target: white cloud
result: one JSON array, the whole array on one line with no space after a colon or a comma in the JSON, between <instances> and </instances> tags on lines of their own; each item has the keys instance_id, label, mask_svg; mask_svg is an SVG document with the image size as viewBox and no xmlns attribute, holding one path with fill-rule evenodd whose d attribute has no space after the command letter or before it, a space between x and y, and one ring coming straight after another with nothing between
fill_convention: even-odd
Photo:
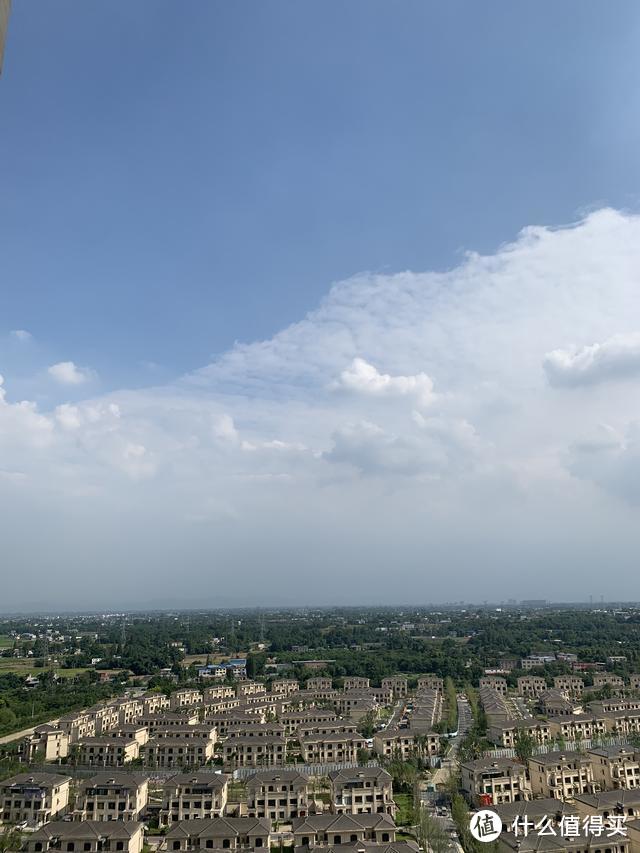
<instances>
[{"instance_id":1,"label":"white cloud","mask_svg":"<svg viewBox=\"0 0 640 853\"><path fill-rule=\"evenodd\" d=\"M336 387L370 396L411 396L416 398L416 402L424 407L433 401L433 382L424 371L414 375L402 375L392 376L388 374L380 373L377 369L362 358L353 358L351 365L341 372L339 381L335 383Z\"/></svg>"},{"instance_id":2,"label":"white cloud","mask_svg":"<svg viewBox=\"0 0 640 853\"><path fill-rule=\"evenodd\" d=\"M303 565L307 600L330 600L335 589L361 597L352 578L367 568L372 598L386 594L391 565L395 582L391 593L416 599L507 596L543 597L546 584L560 598L575 594L566 568L580 564L585 584L602 577L598 553L631 578L637 545L640 475L637 402L633 382L611 381L635 376L640 308L640 217L604 209L568 229L530 228L489 257L470 254L459 267L440 273L363 274L334 286L317 309L268 340L238 346L177 383L74 400L45 412L31 401L13 402L0 387L0 469L24 474L19 490L11 477L0 478L0 509L8 516L15 559L40 565L41 557L25 532L35 523L50 567L83 572L84 562L70 548L65 526L71 517L96 565L122 565L122 577L131 578L133 565L154 565L154 578L169 576L180 565L186 587L205 590L225 584L241 602L294 589ZM551 385L601 386L588 393L558 393ZM585 442L603 422L610 426Z\"/></svg>"},{"instance_id":3,"label":"white cloud","mask_svg":"<svg viewBox=\"0 0 640 853\"><path fill-rule=\"evenodd\" d=\"M227 414L223 414L215 417L213 428L214 435L217 439L225 441L237 442L238 438L238 434L231 416Z\"/></svg>"},{"instance_id":4,"label":"white cloud","mask_svg":"<svg viewBox=\"0 0 640 853\"><path fill-rule=\"evenodd\" d=\"M579 348L563 349L556 349L544 356L543 366L550 384L557 387L572 387L596 384L610 380L622 379L634 376L640 376L640 334L632 335L616 335L601 343L596 343Z\"/></svg>"},{"instance_id":5,"label":"white cloud","mask_svg":"<svg viewBox=\"0 0 640 853\"><path fill-rule=\"evenodd\" d=\"M351 466L360 473L366 475L383 475L416 476L430 467L442 467L444 460L431 456L415 437L401 436L387 433L377 424L364 421L354 424L346 424L334 433L332 448L324 454L324 458L331 463Z\"/></svg>"},{"instance_id":6,"label":"white cloud","mask_svg":"<svg viewBox=\"0 0 640 853\"><path fill-rule=\"evenodd\" d=\"M574 476L590 481L608 493L633 505L640 505L640 422L630 422L622 435L608 425L602 425L592 438L585 439L574 442L568 450L567 464L568 468Z\"/></svg>"},{"instance_id":7,"label":"white cloud","mask_svg":"<svg viewBox=\"0 0 640 853\"><path fill-rule=\"evenodd\" d=\"M30 401L8 402L4 385L4 377L0 375L0 448L14 463L21 448L29 452L34 448L43 448L51 444L54 428L52 420L39 412L36 404Z\"/></svg>"},{"instance_id":8,"label":"white cloud","mask_svg":"<svg viewBox=\"0 0 640 853\"><path fill-rule=\"evenodd\" d=\"M73 361L66 361L51 365L48 369L48 373L56 382L66 385L81 385L93 380L95 377L95 372L88 368L82 368L75 365Z\"/></svg>"},{"instance_id":9,"label":"white cloud","mask_svg":"<svg viewBox=\"0 0 640 853\"><path fill-rule=\"evenodd\" d=\"M22 343L26 343L32 340L33 338L32 334L26 330L21 329L11 330L11 336Z\"/></svg>"}]
</instances>

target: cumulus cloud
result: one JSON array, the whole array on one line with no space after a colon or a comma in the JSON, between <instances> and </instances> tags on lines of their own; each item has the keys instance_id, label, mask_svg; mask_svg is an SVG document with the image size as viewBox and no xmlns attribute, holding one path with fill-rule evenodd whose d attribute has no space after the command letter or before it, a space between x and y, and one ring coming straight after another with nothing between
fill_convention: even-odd
<instances>
[{"instance_id":1,"label":"cumulus cloud","mask_svg":"<svg viewBox=\"0 0 640 853\"><path fill-rule=\"evenodd\" d=\"M75 365L73 361L58 362L48 367L48 374L57 382L64 385L81 385L87 383L95 378L95 372L88 368L82 368Z\"/></svg>"},{"instance_id":2,"label":"cumulus cloud","mask_svg":"<svg viewBox=\"0 0 640 853\"><path fill-rule=\"evenodd\" d=\"M33 448L43 448L50 444L54 428L52 420L39 412L36 403L30 401L8 402L4 385L4 377L0 374L0 450L4 450L11 458L18 448L23 447L30 451Z\"/></svg>"},{"instance_id":3,"label":"cumulus cloud","mask_svg":"<svg viewBox=\"0 0 640 853\"><path fill-rule=\"evenodd\" d=\"M616 335L601 343L595 343L584 347L567 349L556 349L546 354L543 361L543 366L550 384L557 387L573 387L598 384L610 380L622 379L640 375L640 333L631 335Z\"/></svg>"},{"instance_id":4,"label":"cumulus cloud","mask_svg":"<svg viewBox=\"0 0 640 853\"><path fill-rule=\"evenodd\" d=\"M335 383L334 387L374 397L411 396L416 398L416 402L424 407L433 401L433 383L429 376L423 372L413 375L401 375L393 376L379 372L375 367L362 358L357 357L353 359L350 366L341 372L339 380Z\"/></svg>"}]
</instances>

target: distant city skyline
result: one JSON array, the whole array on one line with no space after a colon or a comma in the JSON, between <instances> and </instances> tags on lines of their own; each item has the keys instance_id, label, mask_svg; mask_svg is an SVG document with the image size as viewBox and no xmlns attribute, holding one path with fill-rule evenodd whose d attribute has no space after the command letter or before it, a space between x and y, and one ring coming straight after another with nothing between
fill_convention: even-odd
<instances>
[{"instance_id":1,"label":"distant city skyline","mask_svg":"<svg viewBox=\"0 0 640 853\"><path fill-rule=\"evenodd\" d=\"M636 561L640 537L640 309L639 6L634 2L537 4L408 1L401 10L381 0L357 0L344 6L274 0L256 5L139 0L125 5L60 0L54 5L13 4L0 88L2 303L0 330L0 494L3 609L220 605L442 602L449 600L640 598Z\"/></svg>"}]
</instances>

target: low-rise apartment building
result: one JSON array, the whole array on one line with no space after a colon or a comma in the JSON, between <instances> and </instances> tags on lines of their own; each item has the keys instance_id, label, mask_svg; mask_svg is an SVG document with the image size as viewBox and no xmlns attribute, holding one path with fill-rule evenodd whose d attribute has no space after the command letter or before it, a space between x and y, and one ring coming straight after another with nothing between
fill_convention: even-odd
<instances>
[{"instance_id":1,"label":"low-rise apartment building","mask_svg":"<svg viewBox=\"0 0 640 853\"><path fill-rule=\"evenodd\" d=\"M547 684L545 678L538 676L526 675L517 678L517 690L520 695L530 698L536 698L538 697L547 690Z\"/></svg>"},{"instance_id":2,"label":"low-rise apartment building","mask_svg":"<svg viewBox=\"0 0 640 853\"><path fill-rule=\"evenodd\" d=\"M336 708L341 715L358 721L368 714L375 714L378 708L378 704L374 695L370 691L355 690L350 690L338 695L336 699Z\"/></svg>"},{"instance_id":3,"label":"low-rise apartment building","mask_svg":"<svg viewBox=\"0 0 640 853\"><path fill-rule=\"evenodd\" d=\"M598 792L591 794L578 795L574 799L574 804L580 814L584 817L596 814L606 818L616 815L624 815L627 822L640 818L640 789L618 789L618 790Z\"/></svg>"},{"instance_id":4,"label":"low-rise apartment building","mask_svg":"<svg viewBox=\"0 0 640 853\"><path fill-rule=\"evenodd\" d=\"M550 718L572 714L574 710L574 706L558 689L552 688L540 693L537 700L538 707L543 714Z\"/></svg>"},{"instance_id":5,"label":"low-rise apartment building","mask_svg":"<svg viewBox=\"0 0 640 853\"><path fill-rule=\"evenodd\" d=\"M418 677L417 684L417 690L434 690L440 693L443 693L444 683L441 677L431 674Z\"/></svg>"},{"instance_id":6,"label":"low-rise apartment building","mask_svg":"<svg viewBox=\"0 0 640 853\"><path fill-rule=\"evenodd\" d=\"M302 726L307 728L311 727L322 726L328 723L333 723L339 721L337 714L332 710L317 708L311 708L311 709L299 711L288 711L282 714L280 720L285 727L287 735L292 735Z\"/></svg>"},{"instance_id":7,"label":"low-rise apartment building","mask_svg":"<svg viewBox=\"0 0 640 853\"><path fill-rule=\"evenodd\" d=\"M97 704L88 709L88 713L92 715L95 723L95 731L97 737L110 732L117 728L119 724L120 715L118 707L112 704L108 703L106 704Z\"/></svg>"},{"instance_id":8,"label":"low-rise apartment building","mask_svg":"<svg viewBox=\"0 0 640 853\"><path fill-rule=\"evenodd\" d=\"M193 689L181 689L172 693L170 697L170 709L176 711L185 708L189 708L196 707L203 704L203 695L199 690Z\"/></svg>"},{"instance_id":9,"label":"low-rise apartment building","mask_svg":"<svg viewBox=\"0 0 640 853\"><path fill-rule=\"evenodd\" d=\"M604 672L600 673L594 673L593 678L593 687L597 690L602 688L608 686L614 691L622 691L624 688L624 678L613 673Z\"/></svg>"},{"instance_id":10,"label":"low-rise apartment building","mask_svg":"<svg viewBox=\"0 0 640 853\"><path fill-rule=\"evenodd\" d=\"M199 716L197 711L180 713L166 711L159 713L145 714L139 719L138 723L147 729L150 737L154 737L157 730L172 727L182 728L187 725L196 725L199 721Z\"/></svg>"},{"instance_id":11,"label":"low-rise apartment building","mask_svg":"<svg viewBox=\"0 0 640 853\"><path fill-rule=\"evenodd\" d=\"M263 683L250 680L239 683L236 687L236 695L240 698L250 696L261 695L266 694L266 687Z\"/></svg>"},{"instance_id":12,"label":"low-rise apartment building","mask_svg":"<svg viewBox=\"0 0 640 853\"><path fill-rule=\"evenodd\" d=\"M508 685L506 680L504 677L492 675L485 675L480 678L478 687L493 690L502 696L506 696L508 691Z\"/></svg>"},{"instance_id":13,"label":"low-rise apartment building","mask_svg":"<svg viewBox=\"0 0 640 853\"><path fill-rule=\"evenodd\" d=\"M250 778L247 783L247 812L249 817L260 818L266 818L276 821L289 821L295 818L305 817L308 813L309 805L309 778L294 770L277 770L264 773L257 773Z\"/></svg>"},{"instance_id":14,"label":"low-rise apartment building","mask_svg":"<svg viewBox=\"0 0 640 853\"><path fill-rule=\"evenodd\" d=\"M563 752L557 751L531 757L528 762L528 768L532 793L536 796L561 800L567 800L578 794L590 793L595 790L592 761L589 755L576 752Z\"/></svg>"},{"instance_id":15,"label":"low-rise apartment building","mask_svg":"<svg viewBox=\"0 0 640 853\"><path fill-rule=\"evenodd\" d=\"M622 710L605 712L602 715L607 722L608 729L612 735L622 736L640 732L640 710Z\"/></svg>"},{"instance_id":16,"label":"low-rise apartment building","mask_svg":"<svg viewBox=\"0 0 640 853\"><path fill-rule=\"evenodd\" d=\"M71 777L52 773L23 773L11 777L0 782L0 816L4 822L15 823L27 822L32 826L39 826L66 812L69 802Z\"/></svg>"},{"instance_id":17,"label":"low-rise apartment building","mask_svg":"<svg viewBox=\"0 0 640 853\"><path fill-rule=\"evenodd\" d=\"M147 766L159 769L173 769L187 767L197 768L207 764L214 756L214 741L209 737L183 737L179 738L165 737L155 737L143 746L140 751L141 756Z\"/></svg>"},{"instance_id":18,"label":"low-rise apartment building","mask_svg":"<svg viewBox=\"0 0 640 853\"><path fill-rule=\"evenodd\" d=\"M379 767L357 767L352 769L345 769L329 773L331 796L330 808L333 813L344 814L385 813L394 817L396 812L396 806L393 798L392 777L387 771Z\"/></svg>"},{"instance_id":19,"label":"low-rise apartment building","mask_svg":"<svg viewBox=\"0 0 640 853\"><path fill-rule=\"evenodd\" d=\"M180 726L156 727L154 734L155 739L171 739L175 740L188 739L210 740L214 745L216 742L216 730L214 725L205 723L206 724L197 724Z\"/></svg>"},{"instance_id":20,"label":"low-rise apartment building","mask_svg":"<svg viewBox=\"0 0 640 853\"><path fill-rule=\"evenodd\" d=\"M58 727L67 734L69 743L71 745L87 737L94 737L96 733L96 727L95 720L88 712L83 711L79 712L73 712L61 716L58 720Z\"/></svg>"},{"instance_id":21,"label":"low-rise apartment building","mask_svg":"<svg viewBox=\"0 0 640 853\"><path fill-rule=\"evenodd\" d=\"M488 727L487 736L489 740L499 746L507 748L514 748L520 734L525 734L533 738L536 743L541 744L549 743L552 738L551 727L548 722L531 717L506 721L501 723L495 723Z\"/></svg>"},{"instance_id":22,"label":"low-rise apartment building","mask_svg":"<svg viewBox=\"0 0 640 853\"><path fill-rule=\"evenodd\" d=\"M357 734L357 723L345 721L341 718L337 718L336 722L316 725L301 725L297 730L296 734L299 739L303 737L310 737L340 733L347 734Z\"/></svg>"},{"instance_id":23,"label":"low-rise apartment building","mask_svg":"<svg viewBox=\"0 0 640 853\"><path fill-rule=\"evenodd\" d=\"M104 736L109 737L114 737L132 739L137 741L139 745L143 745L149 740L149 732L147 728L135 723L133 724L123 725L111 732L106 733Z\"/></svg>"},{"instance_id":24,"label":"low-rise apartment building","mask_svg":"<svg viewBox=\"0 0 640 853\"><path fill-rule=\"evenodd\" d=\"M341 733L326 735L314 735L300 738L301 753L305 762L310 763L358 762L358 750L367 748L366 740L358 734Z\"/></svg>"},{"instance_id":25,"label":"low-rise apartment building","mask_svg":"<svg viewBox=\"0 0 640 853\"><path fill-rule=\"evenodd\" d=\"M293 821L292 826L295 847L334 847L345 844L360 844L364 842L373 842L379 844L387 844L395 841L396 830L394 821L387 813L378 814L341 815L333 814L325 814L313 815Z\"/></svg>"},{"instance_id":26,"label":"low-rise apartment building","mask_svg":"<svg viewBox=\"0 0 640 853\"><path fill-rule=\"evenodd\" d=\"M144 712L144 705L143 700L127 697L116 700L113 704L118 714L118 726L120 727L135 724Z\"/></svg>"},{"instance_id":27,"label":"low-rise apartment building","mask_svg":"<svg viewBox=\"0 0 640 853\"><path fill-rule=\"evenodd\" d=\"M159 814L159 827L171 826L181 821L190 820L209 820L223 815L226 807L228 791L228 777L219 773L209 774L186 773L173 776L164 783L162 805Z\"/></svg>"},{"instance_id":28,"label":"low-rise apartment building","mask_svg":"<svg viewBox=\"0 0 640 853\"><path fill-rule=\"evenodd\" d=\"M129 773L113 773L108 772L97 774L91 778L82 780L79 784L73 816L74 820L89 821L109 821L113 820L130 821L139 821L148 801L148 779L144 775Z\"/></svg>"},{"instance_id":29,"label":"low-rise apartment building","mask_svg":"<svg viewBox=\"0 0 640 853\"><path fill-rule=\"evenodd\" d=\"M79 763L95 767L122 767L139 757L140 751L140 745L135 739L104 736L100 737L86 738L77 744Z\"/></svg>"},{"instance_id":30,"label":"low-rise apartment building","mask_svg":"<svg viewBox=\"0 0 640 853\"><path fill-rule=\"evenodd\" d=\"M38 761L54 762L69 755L69 735L64 731L48 724L35 727L33 734L29 735L22 740L20 751L24 761L30 763Z\"/></svg>"},{"instance_id":31,"label":"low-rise apartment building","mask_svg":"<svg viewBox=\"0 0 640 853\"><path fill-rule=\"evenodd\" d=\"M350 677L345 677L343 687L344 691L361 690L367 690L370 686L370 678L352 676Z\"/></svg>"},{"instance_id":32,"label":"low-rise apartment building","mask_svg":"<svg viewBox=\"0 0 640 853\"><path fill-rule=\"evenodd\" d=\"M523 670L528 670L540 667L544 667L546 664L553 663L556 659L554 654L533 654L520 660L520 665Z\"/></svg>"},{"instance_id":33,"label":"low-rise apartment building","mask_svg":"<svg viewBox=\"0 0 640 853\"><path fill-rule=\"evenodd\" d=\"M332 679L329 677L314 677L308 679L306 683L306 690L311 691L318 691L332 690Z\"/></svg>"},{"instance_id":34,"label":"low-rise apartment building","mask_svg":"<svg viewBox=\"0 0 640 853\"><path fill-rule=\"evenodd\" d=\"M594 777L601 790L634 789L640 787L640 753L631 747L617 746L593 748L587 752L592 762Z\"/></svg>"},{"instance_id":35,"label":"low-rise apartment building","mask_svg":"<svg viewBox=\"0 0 640 853\"><path fill-rule=\"evenodd\" d=\"M49 850L63 851L69 853L84 851L84 853L141 853L143 846L143 824L135 821L113 821L109 822L95 821L72 822L54 821L44 826L28 838L26 845L26 853L44 853Z\"/></svg>"},{"instance_id":36,"label":"low-rise apartment building","mask_svg":"<svg viewBox=\"0 0 640 853\"><path fill-rule=\"evenodd\" d=\"M568 675L560 675L553 678L554 688L559 691L567 700L580 700L584 691L584 680L578 676Z\"/></svg>"},{"instance_id":37,"label":"low-rise apartment building","mask_svg":"<svg viewBox=\"0 0 640 853\"><path fill-rule=\"evenodd\" d=\"M283 724L278 722L261 722L256 720L254 716L247 719L232 720L227 729L227 735L229 738L244 737L277 737L281 738L285 736L286 730Z\"/></svg>"},{"instance_id":38,"label":"low-rise apartment building","mask_svg":"<svg viewBox=\"0 0 640 853\"><path fill-rule=\"evenodd\" d=\"M219 700L224 699L234 698L236 694L235 688L229 685L218 685L206 688L203 692L203 703L206 705Z\"/></svg>"},{"instance_id":39,"label":"low-rise apartment building","mask_svg":"<svg viewBox=\"0 0 640 853\"><path fill-rule=\"evenodd\" d=\"M468 794L475 803L490 804L498 804L531 799L531 790L527 778L526 767L510 759L498 759L484 758L474 761L461 763L461 786L463 791Z\"/></svg>"},{"instance_id":40,"label":"low-rise apartment building","mask_svg":"<svg viewBox=\"0 0 640 853\"><path fill-rule=\"evenodd\" d=\"M267 736L261 737L251 737L242 736L227 739L223 745L224 766L232 769L240 767L281 766L286 762L286 740L282 737Z\"/></svg>"},{"instance_id":41,"label":"low-rise apartment building","mask_svg":"<svg viewBox=\"0 0 640 853\"><path fill-rule=\"evenodd\" d=\"M550 717L549 722L553 738L561 737L571 741L587 739L591 739L594 735L598 737L605 735L608 729L608 722L605 717L588 714L574 714L554 717Z\"/></svg>"},{"instance_id":42,"label":"low-rise apartment building","mask_svg":"<svg viewBox=\"0 0 640 853\"><path fill-rule=\"evenodd\" d=\"M406 677L402 676L390 676L392 677L383 678L381 684L383 690L390 691L392 692L394 699L398 699L405 698L408 694L408 681Z\"/></svg>"},{"instance_id":43,"label":"low-rise apartment building","mask_svg":"<svg viewBox=\"0 0 640 853\"><path fill-rule=\"evenodd\" d=\"M397 757L405 761L414 755L429 756L438 754L440 743L440 735L434 732L416 733L408 728L393 727L384 729L374 734L373 741L374 750L377 755L386 758Z\"/></svg>"},{"instance_id":44,"label":"low-rise apartment building","mask_svg":"<svg viewBox=\"0 0 640 853\"><path fill-rule=\"evenodd\" d=\"M275 694L287 696L297 693L300 689L300 685L298 681L294 679L275 679L271 685L271 692Z\"/></svg>"},{"instance_id":45,"label":"low-rise apartment building","mask_svg":"<svg viewBox=\"0 0 640 853\"><path fill-rule=\"evenodd\" d=\"M242 850L269 849L271 842L271 824L270 820L245 817L234 818L228 817L221 817L210 819L198 819L181 821L172 825L166 833L166 851L191 851L211 849Z\"/></svg>"},{"instance_id":46,"label":"low-rise apartment building","mask_svg":"<svg viewBox=\"0 0 640 853\"><path fill-rule=\"evenodd\" d=\"M479 701L485 713L487 721L487 725L490 726L505 722L513 718L513 713L512 709L506 702L503 696L491 688L481 688L479 691Z\"/></svg>"}]
</instances>

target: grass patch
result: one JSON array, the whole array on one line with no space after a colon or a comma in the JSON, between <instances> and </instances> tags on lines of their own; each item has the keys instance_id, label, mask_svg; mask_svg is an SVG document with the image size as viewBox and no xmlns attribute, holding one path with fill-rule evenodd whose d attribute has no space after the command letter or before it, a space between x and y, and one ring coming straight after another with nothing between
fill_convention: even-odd
<instances>
[{"instance_id":1,"label":"grass patch","mask_svg":"<svg viewBox=\"0 0 640 853\"><path fill-rule=\"evenodd\" d=\"M413 795L406 793L395 793L394 799L398 808L395 820L397 826L402 826L413 825L414 821L414 810Z\"/></svg>"},{"instance_id":2,"label":"grass patch","mask_svg":"<svg viewBox=\"0 0 640 853\"><path fill-rule=\"evenodd\" d=\"M20 676L32 675L37 677L45 672L45 668L36 666L35 660L26 658L0 658L0 674L5 673L13 673ZM55 666L51 667L60 678L70 678L82 673L90 670L92 667L64 668Z\"/></svg>"}]
</instances>

